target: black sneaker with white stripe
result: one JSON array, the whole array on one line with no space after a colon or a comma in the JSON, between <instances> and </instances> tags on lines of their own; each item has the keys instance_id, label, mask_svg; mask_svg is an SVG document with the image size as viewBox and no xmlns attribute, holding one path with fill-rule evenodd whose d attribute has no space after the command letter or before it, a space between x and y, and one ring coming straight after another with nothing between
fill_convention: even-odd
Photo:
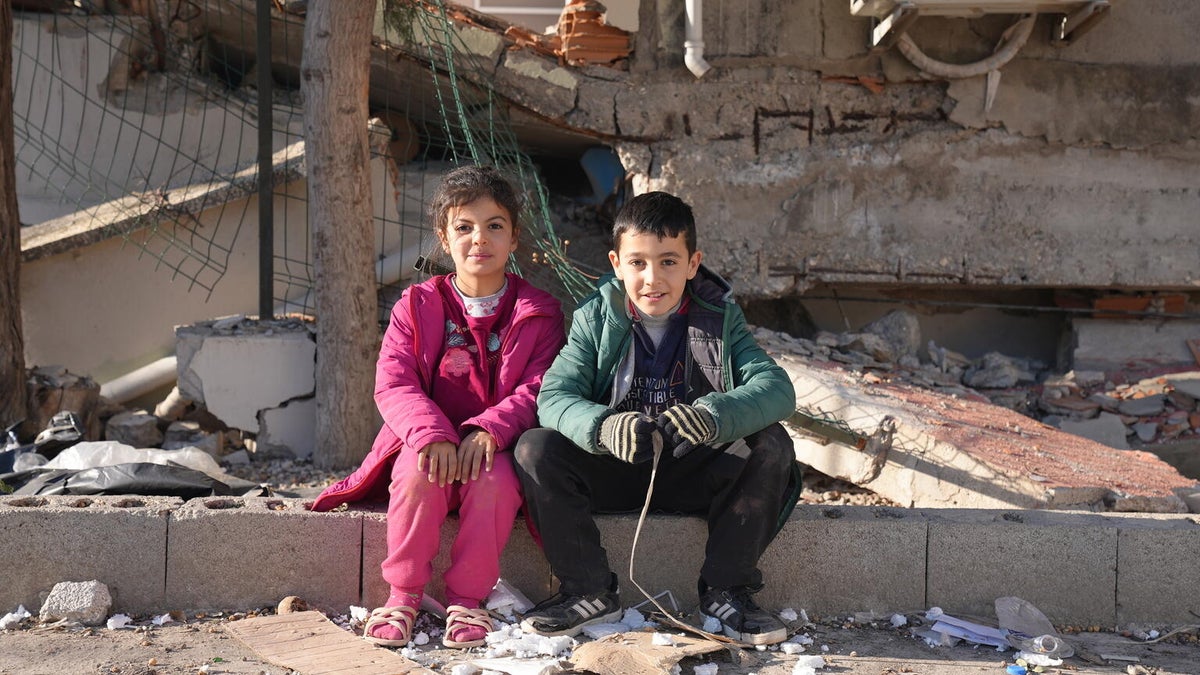
<instances>
[{"instance_id":1,"label":"black sneaker with white stripe","mask_svg":"<svg viewBox=\"0 0 1200 675\"><path fill-rule=\"evenodd\" d=\"M526 613L521 624L523 630L549 637L564 635L574 636L580 633L584 627L595 624L615 622L621 618L622 610L616 589L589 595L568 595L561 592L542 602Z\"/></svg>"},{"instance_id":2,"label":"black sneaker with white stripe","mask_svg":"<svg viewBox=\"0 0 1200 675\"><path fill-rule=\"evenodd\" d=\"M787 629L780 619L758 606L751 597L753 590L745 587L736 587L725 589L708 589L701 592L700 610L703 616L716 618L721 624L721 631L726 636L736 640L754 645L767 645L782 642L787 638Z\"/></svg>"}]
</instances>

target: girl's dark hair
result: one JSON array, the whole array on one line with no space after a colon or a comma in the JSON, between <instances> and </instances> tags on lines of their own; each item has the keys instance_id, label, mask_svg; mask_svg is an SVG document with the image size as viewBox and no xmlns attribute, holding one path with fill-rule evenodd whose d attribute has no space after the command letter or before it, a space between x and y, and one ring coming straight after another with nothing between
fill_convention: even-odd
<instances>
[{"instance_id":1,"label":"girl's dark hair","mask_svg":"<svg viewBox=\"0 0 1200 675\"><path fill-rule=\"evenodd\" d=\"M627 231L651 234L661 238L667 237L672 238L683 234L688 254L693 255L697 249L697 233L693 212L690 206L680 198L665 192L657 191L639 195L625 203L615 217L612 233L612 250L619 252L620 237Z\"/></svg>"},{"instance_id":2,"label":"girl's dark hair","mask_svg":"<svg viewBox=\"0 0 1200 675\"><path fill-rule=\"evenodd\" d=\"M429 215L434 231L441 231L446 225L450 209L468 204L482 197L488 197L508 211L515 235L519 230L522 199L512 184L499 170L492 166L469 165L454 169L444 176L429 205Z\"/></svg>"}]
</instances>

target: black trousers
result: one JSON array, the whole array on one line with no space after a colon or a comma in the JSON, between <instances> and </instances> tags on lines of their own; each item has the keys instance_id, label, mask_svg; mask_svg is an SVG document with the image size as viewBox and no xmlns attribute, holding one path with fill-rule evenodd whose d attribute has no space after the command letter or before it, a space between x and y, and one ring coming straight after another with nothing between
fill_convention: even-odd
<instances>
[{"instance_id":1,"label":"black trousers","mask_svg":"<svg viewBox=\"0 0 1200 675\"><path fill-rule=\"evenodd\" d=\"M779 423L737 442L716 447L701 446L677 460L665 449L659 464L651 506L653 511L703 516L708 522L708 538L701 576L708 587L761 586L759 559L776 534L781 514L790 512L795 492L788 487L795 461L793 441ZM608 590L612 573L592 513L640 512L650 481L651 463L629 464L608 455L596 455L583 450L557 431L538 427L523 434L515 448L514 460L525 493L527 513L540 533L545 554L563 592L577 596Z\"/></svg>"}]
</instances>

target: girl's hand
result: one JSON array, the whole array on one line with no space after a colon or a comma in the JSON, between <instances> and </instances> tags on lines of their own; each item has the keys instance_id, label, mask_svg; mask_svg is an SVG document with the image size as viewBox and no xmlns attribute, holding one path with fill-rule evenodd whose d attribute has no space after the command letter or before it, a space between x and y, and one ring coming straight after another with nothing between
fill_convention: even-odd
<instances>
[{"instance_id":1,"label":"girl's hand","mask_svg":"<svg viewBox=\"0 0 1200 675\"><path fill-rule=\"evenodd\" d=\"M417 467L419 471L426 469L428 463L428 481L437 483L439 487L443 487L449 482L453 482L459 473L459 460L454 443L443 441L428 444L418 452Z\"/></svg>"},{"instance_id":2,"label":"girl's hand","mask_svg":"<svg viewBox=\"0 0 1200 675\"><path fill-rule=\"evenodd\" d=\"M467 434L458 448L458 469L457 480L463 483L479 478L481 465L489 473L492 469L494 456L497 450L497 443L491 434L481 429L477 429Z\"/></svg>"}]
</instances>

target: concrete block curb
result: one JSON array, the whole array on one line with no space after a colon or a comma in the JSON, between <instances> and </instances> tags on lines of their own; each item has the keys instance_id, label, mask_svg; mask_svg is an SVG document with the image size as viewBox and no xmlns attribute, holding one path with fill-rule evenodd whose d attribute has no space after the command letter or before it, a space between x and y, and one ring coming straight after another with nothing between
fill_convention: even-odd
<instances>
[{"instance_id":1,"label":"concrete block curb","mask_svg":"<svg viewBox=\"0 0 1200 675\"><path fill-rule=\"evenodd\" d=\"M44 496L0 497L0 565L3 581L0 585L0 611L7 612L22 604L35 615L49 592L58 582L97 580L107 585L113 596L113 611L134 613L157 610L164 605L165 558L169 512L184 501L174 497L50 495Z\"/></svg>"},{"instance_id":2,"label":"concrete block curb","mask_svg":"<svg viewBox=\"0 0 1200 675\"><path fill-rule=\"evenodd\" d=\"M1118 625L1164 621L1195 625L1200 608L1200 547L1200 518L1194 516L1183 518L1138 515L1134 517L1123 514L1112 518L1118 530L1116 610Z\"/></svg>"},{"instance_id":3,"label":"concrete block curb","mask_svg":"<svg viewBox=\"0 0 1200 675\"><path fill-rule=\"evenodd\" d=\"M262 497L207 497L190 500L171 513L167 543L166 597L173 608L214 609L273 607L285 596L296 595L305 599L312 607L344 613L350 605L359 603L362 553L362 515L352 512L315 513L305 509L305 500Z\"/></svg>"},{"instance_id":4,"label":"concrete block curb","mask_svg":"<svg viewBox=\"0 0 1200 675\"><path fill-rule=\"evenodd\" d=\"M927 585L927 605L941 607L946 613L973 616L994 616L994 602L997 597L1017 596L1033 604L1055 623L1113 626L1116 619L1115 602L1117 583L1117 528L1106 517L1092 513L1029 511L971 511L954 509L945 511L924 511L929 524Z\"/></svg>"},{"instance_id":5,"label":"concrete block curb","mask_svg":"<svg viewBox=\"0 0 1200 675\"><path fill-rule=\"evenodd\" d=\"M881 507L803 506L798 508L759 562L767 588L755 598L764 607L804 609L813 616L852 612L873 612L881 616L925 608L927 519L918 511Z\"/></svg>"},{"instance_id":6,"label":"concrete block curb","mask_svg":"<svg viewBox=\"0 0 1200 675\"><path fill-rule=\"evenodd\" d=\"M518 517L500 560L501 576L535 603L551 593L551 574L543 553L534 541L523 519ZM386 513L380 508L359 512L363 518L363 582L362 605L369 610L383 605L391 590L382 577L380 566L387 552L386 529ZM442 576L449 564L453 543L458 531L458 517L451 514L442 529L438 555L433 562L433 574L426 588L426 594L445 604L445 590Z\"/></svg>"},{"instance_id":7,"label":"concrete block curb","mask_svg":"<svg viewBox=\"0 0 1200 675\"><path fill-rule=\"evenodd\" d=\"M1183 514L1127 514L1024 510L908 509L878 507L800 505L760 561L766 586L757 599L763 607L804 609L812 616L871 612L882 618L894 612L910 613L937 606L954 616L993 618L995 598L1016 595L1035 605L1057 625L1194 624L1200 600L1200 517ZM297 594L319 609L344 614L352 604L372 608L384 603L389 590L378 569L386 551L386 514L378 507L314 514L301 499L252 497L206 497L185 502L177 498L132 496L0 496L0 612L22 605L35 612L50 589L60 581L102 581L114 592L113 612L152 613L170 610L244 610L273 606L284 597ZM649 515L638 543L634 573L639 584L652 596L670 589L681 610L693 610L707 532L702 518ZM501 560L501 576L535 602L552 594L556 585L544 556L521 519L517 520ZM627 576L637 514L599 515L597 523L626 607L644 600ZM427 593L443 602L442 578L459 527L456 515L446 520Z\"/></svg>"}]
</instances>

